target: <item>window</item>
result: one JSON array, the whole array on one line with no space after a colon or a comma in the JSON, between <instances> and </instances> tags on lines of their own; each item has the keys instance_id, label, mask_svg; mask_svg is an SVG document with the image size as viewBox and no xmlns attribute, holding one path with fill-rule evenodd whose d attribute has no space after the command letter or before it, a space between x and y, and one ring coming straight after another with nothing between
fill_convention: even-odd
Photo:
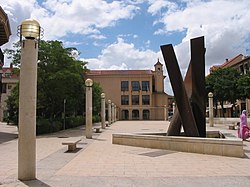
<instances>
[{"instance_id":1,"label":"window","mask_svg":"<svg viewBox=\"0 0 250 187\"><path fill-rule=\"evenodd\" d=\"M128 120L129 118L129 111L127 110L122 110L121 115L122 113L122 120Z\"/></svg>"},{"instance_id":2,"label":"window","mask_svg":"<svg viewBox=\"0 0 250 187\"><path fill-rule=\"evenodd\" d=\"M139 95L132 95L132 105L139 105Z\"/></svg>"},{"instance_id":3,"label":"window","mask_svg":"<svg viewBox=\"0 0 250 187\"><path fill-rule=\"evenodd\" d=\"M122 95L121 98L121 105L129 105L129 96L127 95Z\"/></svg>"},{"instance_id":4,"label":"window","mask_svg":"<svg viewBox=\"0 0 250 187\"><path fill-rule=\"evenodd\" d=\"M127 81L121 81L121 91L128 91L129 89L129 82Z\"/></svg>"},{"instance_id":5,"label":"window","mask_svg":"<svg viewBox=\"0 0 250 187\"><path fill-rule=\"evenodd\" d=\"M240 67L240 72L242 76L244 73L244 69L243 65L240 65L239 69Z\"/></svg>"},{"instance_id":6,"label":"window","mask_svg":"<svg viewBox=\"0 0 250 187\"><path fill-rule=\"evenodd\" d=\"M12 75L12 73L6 73L2 75L4 75L4 77L11 77Z\"/></svg>"},{"instance_id":7,"label":"window","mask_svg":"<svg viewBox=\"0 0 250 187\"><path fill-rule=\"evenodd\" d=\"M140 85L139 81L132 81L131 83L132 87L132 91L139 91L140 89Z\"/></svg>"},{"instance_id":8,"label":"window","mask_svg":"<svg viewBox=\"0 0 250 187\"><path fill-rule=\"evenodd\" d=\"M142 95L142 105L150 105L150 96L148 95Z\"/></svg>"},{"instance_id":9,"label":"window","mask_svg":"<svg viewBox=\"0 0 250 187\"><path fill-rule=\"evenodd\" d=\"M2 93L6 93L6 89L7 85L6 83L2 83Z\"/></svg>"},{"instance_id":10,"label":"window","mask_svg":"<svg viewBox=\"0 0 250 187\"><path fill-rule=\"evenodd\" d=\"M149 91L150 90L150 86L149 81L142 81L142 91Z\"/></svg>"},{"instance_id":11,"label":"window","mask_svg":"<svg viewBox=\"0 0 250 187\"><path fill-rule=\"evenodd\" d=\"M139 120L139 110L132 110L132 119L135 120Z\"/></svg>"},{"instance_id":12,"label":"window","mask_svg":"<svg viewBox=\"0 0 250 187\"><path fill-rule=\"evenodd\" d=\"M149 120L150 118L150 111L148 110L143 110L143 120Z\"/></svg>"},{"instance_id":13,"label":"window","mask_svg":"<svg viewBox=\"0 0 250 187\"><path fill-rule=\"evenodd\" d=\"M12 85L8 85L8 90L12 89Z\"/></svg>"}]
</instances>

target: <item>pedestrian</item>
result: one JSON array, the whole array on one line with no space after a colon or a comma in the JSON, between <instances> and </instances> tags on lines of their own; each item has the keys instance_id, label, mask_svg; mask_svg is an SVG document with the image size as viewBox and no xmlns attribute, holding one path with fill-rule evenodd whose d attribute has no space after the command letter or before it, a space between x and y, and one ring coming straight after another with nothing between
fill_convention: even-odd
<instances>
[{"instance_id":1,"label":"pedestrian","mask_svg":"<svg viewBox=\"0 0 250 187\"><path fill-rule=\"evenodd\" d=\"M241 115L240 116L240 125L238 131L238 137L242 139L243 140L247 140L245 139L249 138L249 127L247 125L247 117L246 110L243 110Z\"/></svg>"}]
</instances>

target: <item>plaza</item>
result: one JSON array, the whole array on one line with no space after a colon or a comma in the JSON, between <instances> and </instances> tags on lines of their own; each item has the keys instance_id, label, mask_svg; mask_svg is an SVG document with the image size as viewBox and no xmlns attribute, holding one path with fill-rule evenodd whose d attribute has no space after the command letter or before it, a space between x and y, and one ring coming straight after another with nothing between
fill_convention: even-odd
<instances>
[{"instance_id":1,"label":"plaza","mask_svg":"<svg viewBox=\"0 0 250 187\"><path fill-rule=\"evenodd\" d=\"M169 122L163 121L117 121L110 126L98 133L93 132L93 139L85 139L85 126L36 137L37 147L36 167L37 176L37 180L27 181L20 182L17 178L17 172L18 168L17 163L17 128L14 126L9 126L4 123L0 124L0 186L86 186L90 187L107 186L148 186L152 187L157 186L238 186L248 186L250 183L250 140L243 141L245 154L244 158L239 158L180 152L166 150L143 148L119 145L112 144L112 133L151 132L164 132L168 129ZM213 128L207 124L207 130L219 130L230 134L234 137L236 137L237 130L229 130L227 124L215 124ZM77 150L73 152L67 152L67 146L61 144L63 141L72 140L76 140L81 139L77 146ZM100 124L92 124L95 126Z\"/></svg>"}]
</instances>

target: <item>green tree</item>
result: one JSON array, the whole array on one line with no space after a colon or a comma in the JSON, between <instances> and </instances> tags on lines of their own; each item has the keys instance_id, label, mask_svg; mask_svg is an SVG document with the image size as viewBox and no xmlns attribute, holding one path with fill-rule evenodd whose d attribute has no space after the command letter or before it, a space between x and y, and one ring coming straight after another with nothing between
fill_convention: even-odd
<instances>
[{"instance_id":1,"label":"green tree","mask_svg":"<svg viewBox=\"0 0 250 187\"><path fill-rule=\"evenodd\" d=\"M94 98L92 103L93 107L93 114L94 116L98 116L98 120L100 121L100 117L101 105L101 97L100 97L102 92L102 88L101 88L99 83L94 82L93 87L93 98Z\"/></svg>"},{"instance_id":2,"label":"green tree","mask_svg":"<svg viewBox=\"0 0 250 187\"><path fill-rule=\"evenodd\" d=\"M86 62L76 60L71 54L72 49L77 50L74 48L64 48L62 42L56 41L40 41L39 44L38 60L37 97L37 118L46 119L51 124L57 121L62 121L62 117L64 114L64 101L66 101L65 106L65 111L66 117L72 119L71 117L82 116L85 105L84 97L85 93L84 80L84 75L87 71ZM14 114L18 115L18 86L12 93L7 102L7 106L10 120L16 122L17 117ZM19 67L20 63L20 45L13 45L17 49L9 50L9 49L5 51L9 58L12 58L12 63ZM100 97L95 94L93 100L98 101ZM94 90L100 91L99 85Z\"/></svg>"},{"instance_id":3,"label":"green tree","mask_svg":"<svg viewBox=\"0 0 250 187\"><path fill-rule=\"evenodd\" d=\"M18 124L18 114L19 110L18 112L19 106L19 96L18 98L19 92L19 84L18 84L12 89L12 93L11 94L6 101L6 106L8 110L8 114L7 119L5 119L8 123L11 122L15 124Z\"/></svg>"},{"instance_id":4,"label":"green tree","mask_svg":"<svg viewBox=\"0 0 250 187\"><path fill-rule=\"evenodd\" d=\"M214 71L206 77L206 92L213 92L214 96L214 100L216 104L218 101L220 102L222 109L223 110L224 110L223 103L226 101L228 101L235 105L236 100L240 97L238 89L238 80L240 76L240 74L236 69L230 68L221 68L219 69ZM224 114L223 112L223 116L224 118ZM217 105L216 106L217 109Z\"/></svg>"},{"instance_id":5,"label":"green tree","mask_svg":"<svg viewBox=\"0 0 250 187\"><path fill-rule=\"evenodd\" d=\"M250 71L248 71L247 74L245 74L241 76L240 77L238 80L238 87L240 98L240 99L244 100L246 99L250 99Z\"/></svg>"}]
</instances>

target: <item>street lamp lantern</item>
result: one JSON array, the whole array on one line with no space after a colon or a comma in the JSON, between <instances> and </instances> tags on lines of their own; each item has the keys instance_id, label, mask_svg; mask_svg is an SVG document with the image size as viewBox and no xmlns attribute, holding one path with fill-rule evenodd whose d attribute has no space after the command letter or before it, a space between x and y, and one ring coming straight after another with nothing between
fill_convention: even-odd
<instances>
[{"instance_id":1,"label":"street lamp lantern","mask_svg":"<svg viewBox=\"0 0 250 187\"><path fill-rule=\"evenodd\" d=\"M92 79L88 79L90 78L86 79L85 84L85 86L90 87L94 84L93 83Z\"/></svg>"},{"instance_id":2,"label":"street lamp lantern","mask_svg":"<svg viewBox=\"0 0 250 187\"><path fill-rule=\"evenodd\" d=\"M105 93L102 93L101 96L102 99L106 98L105 97Z\"/></svg>"},{"instance_id":3,"label":"street lamp lantern","mask_svg":"<svg viewBox=\"0 0 250 187\"><path fill-rule=\"evenodd\" d=\"M29 39L33 40L35 39L40 40L41 36L43 36L43 30L40 26L40 25L36 20L32 19L27 19L23 21L19 27L18 25L18 35L20 36L20 40L21 42L23 36L25 39Z\"/></svg>"},{"instance_id":4,"label":"street lamp lantern","mask_svg":"<svg viewBox=\"0 0 250 187\"><path fill-rule=\"evenodd\" d=\"M211 92L209 92L208 95L209 98L212 98L213 97L213 93Z\"/></svg>"}]
</instances>

